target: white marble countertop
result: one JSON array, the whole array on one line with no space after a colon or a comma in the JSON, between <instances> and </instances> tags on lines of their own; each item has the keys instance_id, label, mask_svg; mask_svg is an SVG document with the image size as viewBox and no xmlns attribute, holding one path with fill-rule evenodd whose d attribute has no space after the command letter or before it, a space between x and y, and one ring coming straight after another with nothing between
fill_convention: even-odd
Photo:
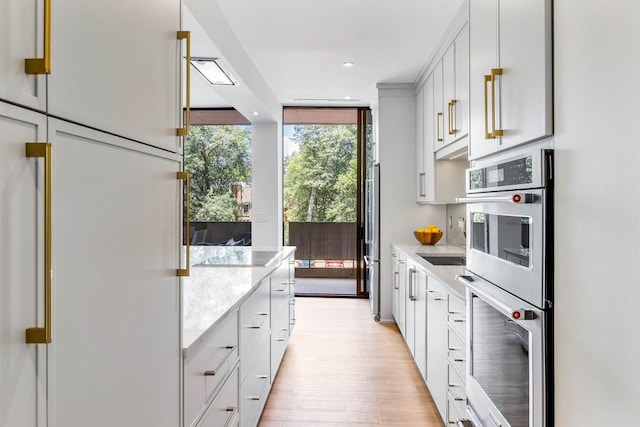
<instances>
[{"instance_id":1,"label":"white marble countertop","mask_svg":"<svg viewBox=\"0 0 640 427\"><path fill-rule=\"evenodd\" d=\"M445 244L427 245L392 244L397 248L403 252L416 264L424 269L427 273L443 283L455 294L465 299L465 288L455 280L455 276L466 274L466 266L434 265L428 262L418 255L418 253L427 253L437 255L465 255L465 248L460 246L448 244L444 243Z\"/></svg>"},{"instance_id":2,"label":"white marble countertop","mask_svg":"<svg viewBox=\"0 0 640 427\"><path fill-rule=\"evenodd\" d=\"M205 341L216 325L236 309L256 288L259 283L273 272L280 264L296 248L292 247L285 247L265 266L234 266L224 265L224 259L235 259L245 251L259 250L257 248L247 247L212 246L195 246L190 248L191 265L190 276L182 279L182 343L183 357L188 358L198 349L201 343ZM221 259L221 265L202 265L204 261L212 258Z\"/></svg>"}]
</instances>

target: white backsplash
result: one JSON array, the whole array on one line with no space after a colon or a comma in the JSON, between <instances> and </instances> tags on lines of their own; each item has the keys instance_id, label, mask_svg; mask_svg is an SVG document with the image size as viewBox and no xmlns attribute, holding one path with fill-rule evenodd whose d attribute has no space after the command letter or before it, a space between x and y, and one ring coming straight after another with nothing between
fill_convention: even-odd
<instances>
[{"instance_id":1,"label":"white backsplash","mask_svg":"<svg viewBox=\"0 0 640 427\"><path fill-rule=\"evenodd\" d=\"M466 227L466 205L462 204L448 204L446 211L446 243L462 246L466 246L466 239L463 232L465 228L460 228L459 226L462 221Z\"/></svg>"}]
</instances>

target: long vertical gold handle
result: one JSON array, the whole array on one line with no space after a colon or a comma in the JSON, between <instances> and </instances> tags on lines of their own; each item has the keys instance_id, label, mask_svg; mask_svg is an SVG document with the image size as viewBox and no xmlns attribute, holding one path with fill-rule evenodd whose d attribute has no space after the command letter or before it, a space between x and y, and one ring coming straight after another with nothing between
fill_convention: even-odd
<instances>
[{"instance_id":1,"label":"long vertical gold handle","mask_svg":"<svg viewBox=\"0 0 640 427\"><path fill-rule=\"evenodd\" d=\"M44 327L34 327L26 329L26 343L33 344L46 344L52 342L52 233L52 182L51 178L52 174L51 147L51 143L42 143L35 142L31 143L26 143L26 157L31 158L44 158L44 234Z\"/></svg>"},{"instance_id":2,"label":"long vertical gold handle","mask_svg":"<svg viewBox=\"0 0 640 427\"><path fill-rule=\"evenodd\" d=\"M186 249L186 268L177 268L177 277L188 277L190 274L190 176L188 172L177 172L177 180L184 180L186 187L184 200L185 212L185 230L183 235L184 237Z\"/></svg>"},{"instance_id":3,"label":"long vertical gold handle","mask_svg":"<svg viewBox=\"0 0 640 427\"><path fill-rule=\"evenodd\" d=\"M457 129L455 129L455 106L457 102L456 100L451 100L448 105L449 109L448 111L449 113L449 118L448 122L449 128L449 133L450 135L454 135L457 133Z\"/></svg>"},{"instance_id":4,"label":"long vertical gold handle","mask_svg":"<svg viewBox=\"0 0 640 427\"><path fill-rule=\"evenodd\" d=\"M484 113L485 135L485 139L492 139L494 138L493 134L489 132L488 123L488 96L487 85L492 79L492 75L484 75L484 84L483 82L484 88Z\"/></svg>"},{"instance_id":5,"label":"long vertical gold handle","mask_svg":"<svg viewBox=\"0 0 640 427\"><path fill-rule=\"evenodd\" d=\"M494 138L498 136L503 136L504 133L502 129L497 129L495 124L496 120L495 93L495 84L496 76L501 76L503 71L501 68L491 69L491 77L492 99L492 133Z\"/></svg>"},{"instance_id":6,"label":"long vertical gold handle","mask_svg":"<svg viewBox=\"0 0 640 427\"><path fill-rule=\"evenodd\" d=\"M438 142L442 142L443 140L440 136L440 117L444 115L443 114L442 112L437 112L437 119L436 117L437 125L437 140ZM444 128L444 124L443 122L443 126Z\"/></svg>"},{"instance_id":7,"label":"long vertical gold handle","mask_svg":"<svg viewBox=\"0 0 640 427\"><path fill-rule=\"evenodd\" d=\"M39 74L49 74L51 71L51 0L44 0L44 35L43 58L25 58L25 73L30 75Z\"/></svg>"},{"instance_id":8,"label":"long vertical gold handle","mask_svg":"<svg viewBox=\"0 0 640 427\"><path fill-rule=\"evenodd\" d=\"M177 31L177 39L180 40L186 39L186 90L186 100L184 122L184 127L177 129L177 136L189 136L190 120L190 71L191 49L191 40L189 31Z\"/></svg>"}]
</instances>

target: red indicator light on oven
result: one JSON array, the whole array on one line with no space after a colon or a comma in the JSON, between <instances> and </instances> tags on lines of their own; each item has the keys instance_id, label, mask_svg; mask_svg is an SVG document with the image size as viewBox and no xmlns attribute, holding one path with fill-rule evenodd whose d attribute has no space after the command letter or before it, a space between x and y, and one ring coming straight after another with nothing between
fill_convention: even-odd
<instances>
[{"instance_id":1,"label":"red indicator light on oven","mask_svg":"<svg viewBox=\"0 0 640 427\"><path fill-rule=\"evenodd\" d=\"M512 197L513 202L516 203L520 203L522 198L520 194L514 194Z\"/></svg>"},{"instance_id":2,"label":"red indicator light on oven","mask_svg":"<svg viewBox=\"0 0 640 427\"><path fill-rule=\"evenodd\" d=\"M516 320L518 320L522 318L522 311L520 310L516 310L512 312L512 318Z\"/></svg>"}]
</instances>

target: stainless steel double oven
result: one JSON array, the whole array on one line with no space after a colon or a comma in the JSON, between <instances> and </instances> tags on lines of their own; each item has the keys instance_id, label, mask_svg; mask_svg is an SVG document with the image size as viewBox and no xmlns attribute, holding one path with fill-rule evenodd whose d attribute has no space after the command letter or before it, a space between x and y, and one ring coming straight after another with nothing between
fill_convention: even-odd
<instances>
[{"instance_id":1,"label":"stainless steel double oven","mask_svg":"<svg viewBox=\"0 0 640 427\"><path fill-rule=\"evenodd\" d=\"M467 399L467 420L458 424L478 427L536 427L553 426L553 153L550 149L537 151L477 164L467 171L467 196L457 200L466 203L467 229L467 275L457 277L458 281L466 286L468 330Z\"/></svg>"}]
</instances>

